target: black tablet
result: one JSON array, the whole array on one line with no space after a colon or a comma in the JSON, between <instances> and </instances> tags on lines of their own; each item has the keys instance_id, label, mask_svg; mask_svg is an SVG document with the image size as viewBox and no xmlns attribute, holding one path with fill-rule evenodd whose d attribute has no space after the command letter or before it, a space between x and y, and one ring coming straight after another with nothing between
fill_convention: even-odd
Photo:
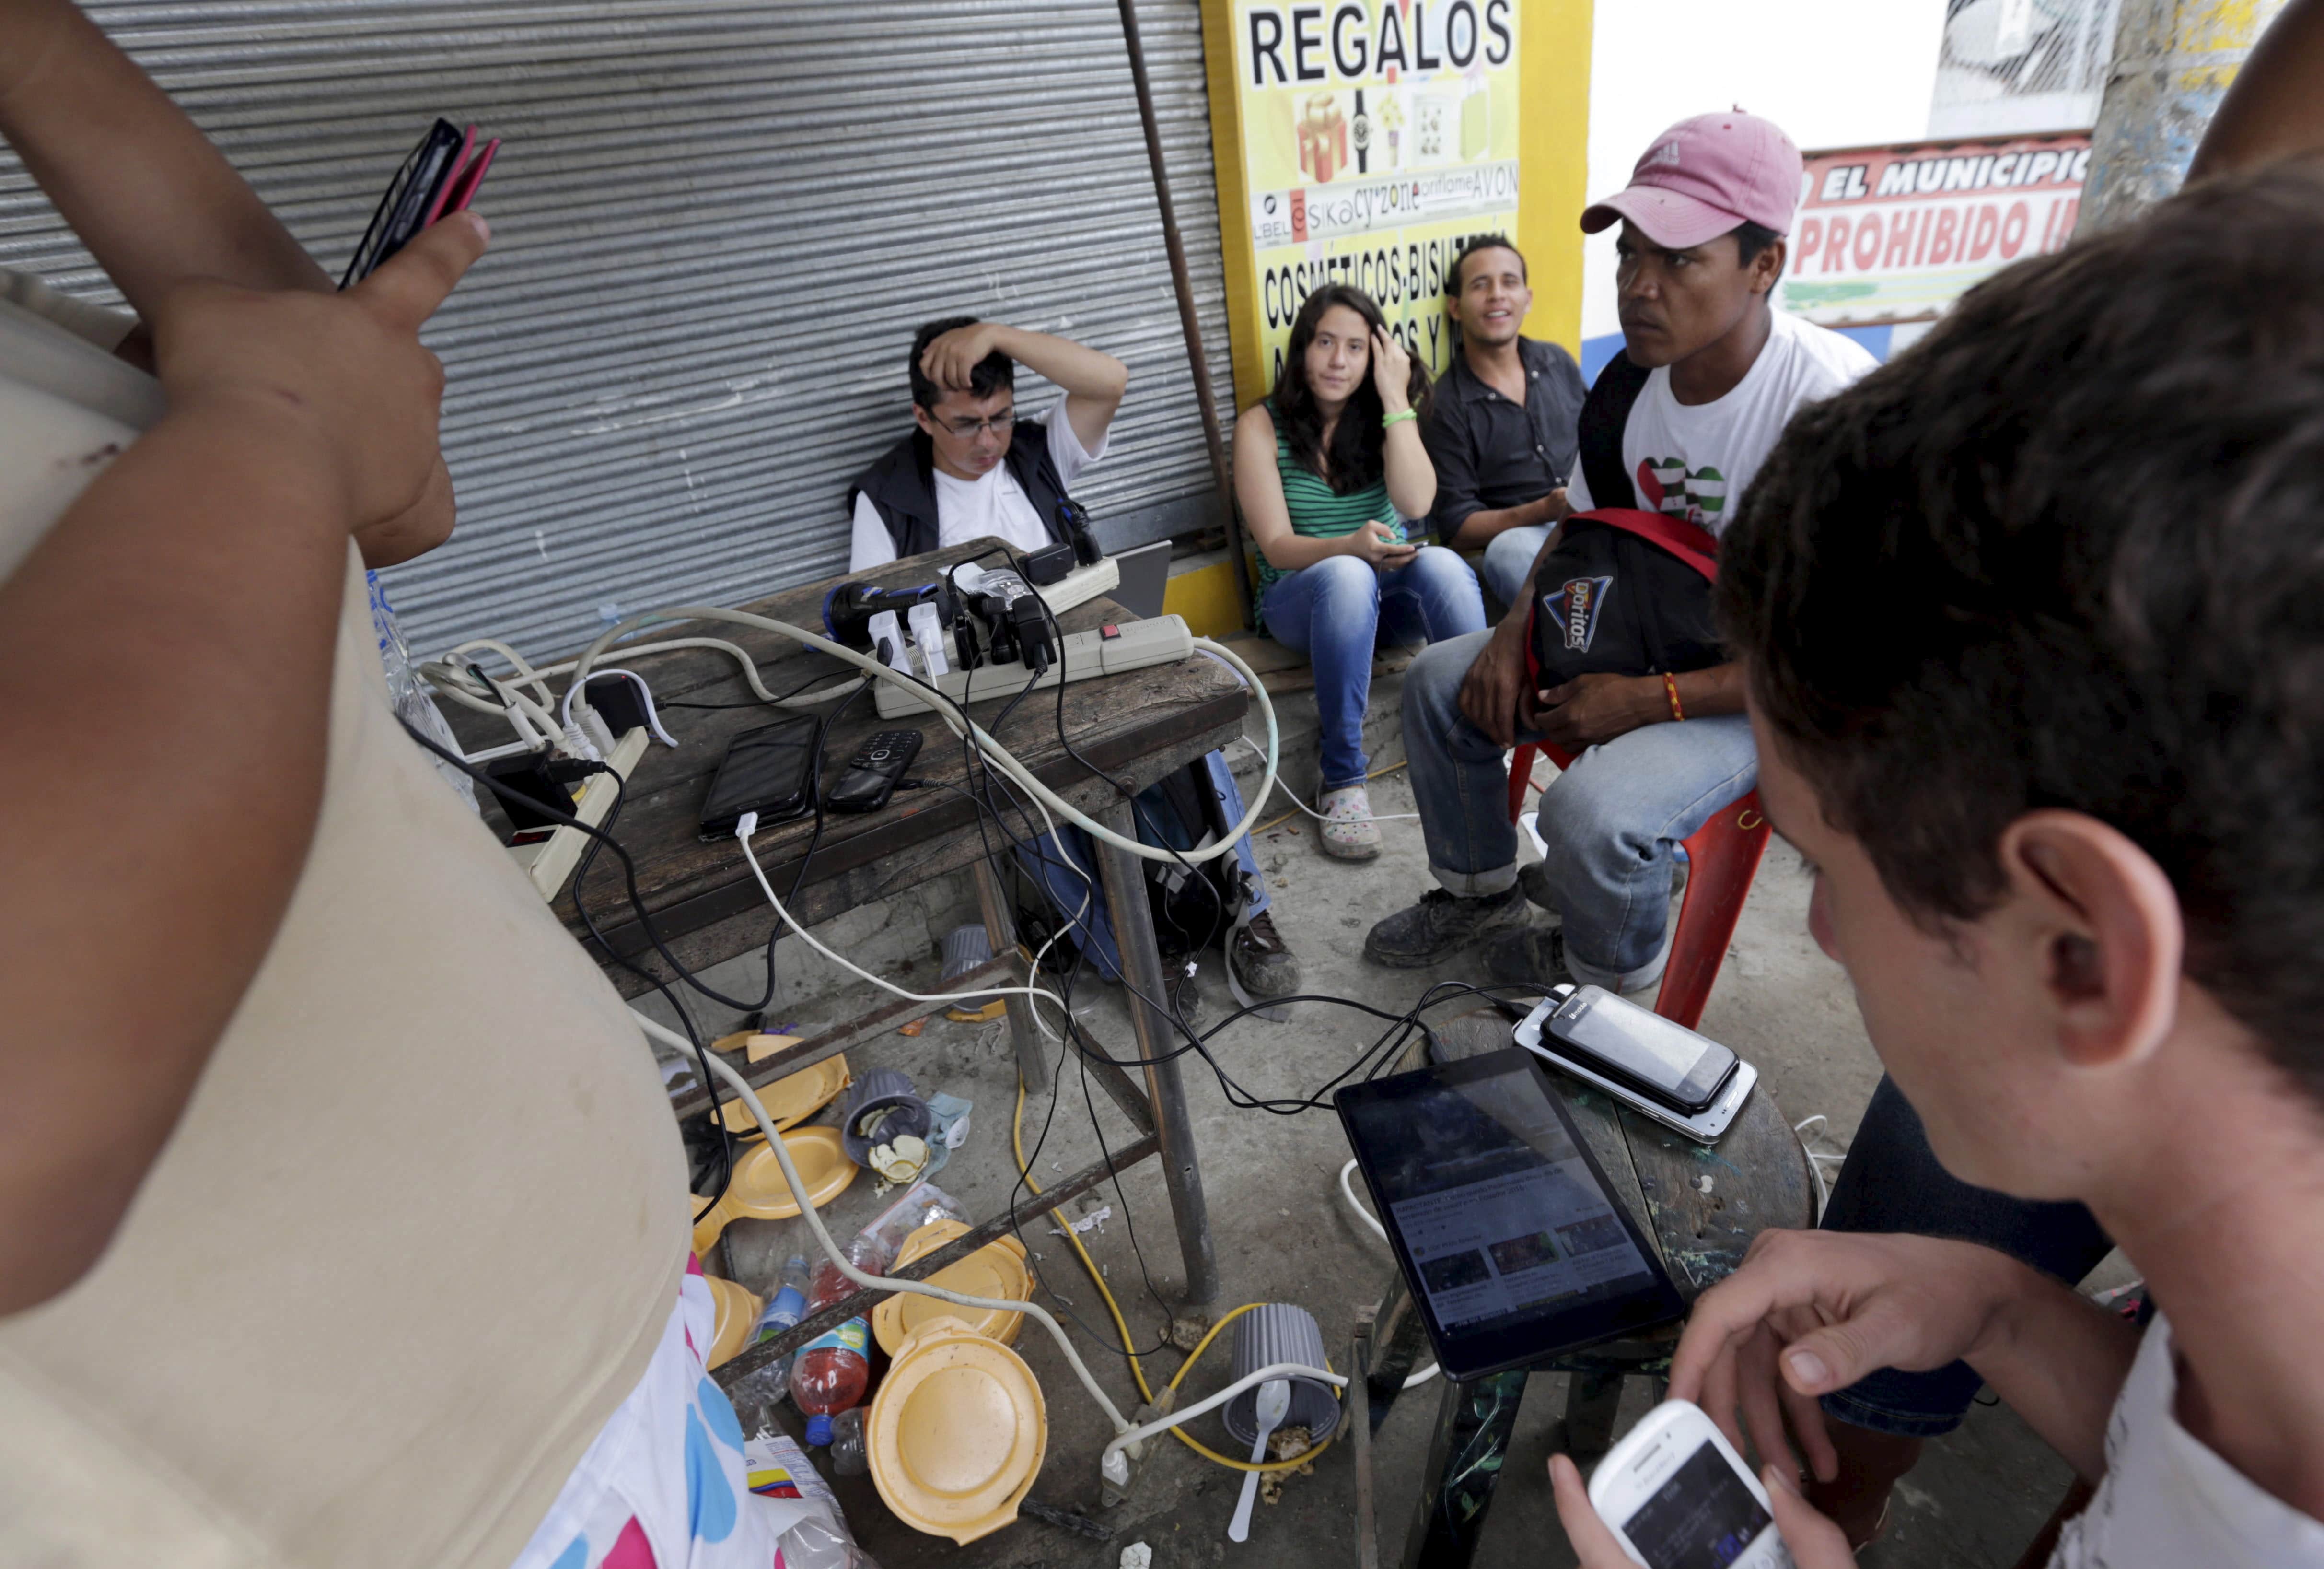
<instances>
[{"instance_id":1,"label":"black tablet","mask_svg":"<svg viewBox=\"0 0 2324 1569\"><path fill-rule=\"evenodd\" d=\"M1481 1377L1675 1320L1685 1305L1582 1141L1565 1106L1529 1053L1513 1048L1343 1088L1334 1097L1351 1145L1444 1372L1456 1381Z\"/></svg>"}]
</instances>

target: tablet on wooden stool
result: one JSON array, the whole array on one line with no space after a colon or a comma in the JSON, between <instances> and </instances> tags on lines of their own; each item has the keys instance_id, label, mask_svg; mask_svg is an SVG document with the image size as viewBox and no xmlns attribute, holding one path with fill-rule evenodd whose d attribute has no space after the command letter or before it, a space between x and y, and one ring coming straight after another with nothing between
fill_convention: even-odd
<instances>
[{"instance_id":1,"label":"tablet on wooden stool","mask_svg":"<svg viewBox=\"0 0 2324 1569\"><path fill-rule=\"evenodd\" d=\"M1334 1097L1351 1145L1444 1374L1458 1381L1486 1376L1678 1319L1685 1306L1646 1241L1618 1199L1542 1069L1528 1054L1513 1048L1342 1088Z\"/></svg>"}]
</instances>

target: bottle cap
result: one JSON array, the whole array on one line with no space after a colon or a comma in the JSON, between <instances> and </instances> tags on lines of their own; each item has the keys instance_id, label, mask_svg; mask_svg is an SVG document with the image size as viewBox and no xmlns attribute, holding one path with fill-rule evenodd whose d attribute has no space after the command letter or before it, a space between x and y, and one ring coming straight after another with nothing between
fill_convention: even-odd
<instances>
[{"instance_id":1,"label":"bottle cap","mask_svg":"<svg viewBox=\"0 0 2324 1569\"><path fill-rule=\"evenodd\" d=\"M817 1413L808 1416L806 1425L806 1442L811 1447L821 1447L828 1445L832 1436L832 1418L828 1414Z\"/></svg>"}]
</instances>

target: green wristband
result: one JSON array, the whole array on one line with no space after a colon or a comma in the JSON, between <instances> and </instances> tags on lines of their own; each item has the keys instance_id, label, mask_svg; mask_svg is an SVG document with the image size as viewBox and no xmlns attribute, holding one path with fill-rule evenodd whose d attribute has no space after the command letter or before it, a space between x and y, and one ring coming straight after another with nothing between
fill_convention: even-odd
<instances>
[{"instance_id":1,"label":"green wristband","mask_svg":"<svg viewBox=\"0 0 2324 1569\"><path fill-rule=\"evenodd\" d=\"M1396 413L1385 415L1382 421L1382 427L1384 430L1401 421L1408 420L1417 420L1416 411L1408 408Z\"/></svg>"}]
</instances>

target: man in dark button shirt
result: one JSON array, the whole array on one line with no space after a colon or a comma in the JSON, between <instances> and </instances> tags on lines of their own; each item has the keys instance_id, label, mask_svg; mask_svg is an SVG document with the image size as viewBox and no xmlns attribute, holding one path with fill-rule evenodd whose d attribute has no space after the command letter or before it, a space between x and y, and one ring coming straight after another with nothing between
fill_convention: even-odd
<instances>
[{"instance_id":1,"label":"man in dark button shirt","mask_svg":"<svg viewBox=\"0 0 2324 1569\"><path fill-rule=\"evenodd\" d=\"M1577 419L1587 391L1575 361L1562 346L1521 337L1520 330L1532 300L1524 257L1504 235L1481 235L1466 240L1447 276L1448 310L1460 329L1460 350L1436 392L1423 434L1439 482L1432 521L1437 539L1452 549L1485 550L1480 578L1506 607L1518 596L1550 528L1567 513L1563 487L1577 456Z\"/></svg>"}]
</instances>

